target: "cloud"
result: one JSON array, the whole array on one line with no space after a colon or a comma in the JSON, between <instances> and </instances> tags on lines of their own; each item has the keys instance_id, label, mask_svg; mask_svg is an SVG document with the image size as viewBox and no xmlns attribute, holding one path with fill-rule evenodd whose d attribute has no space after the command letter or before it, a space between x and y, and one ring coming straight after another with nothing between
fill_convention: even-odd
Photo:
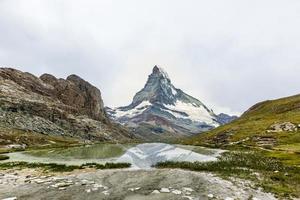
<instances>
[{"instance_id":1,"label":"cloud","mask_svg":"<svg viewBox=\"0 0 300 200\"><path fill-rule=\"evenodd\" d=\"M39 75L45 72L54 74L59 77L65 77L70 74L76 73L97 86L101 89L106 105L117 106L129 104L134 94L143 87L148 75L155 64L161 65L168 71L175 86L180 88L201 100L218 112L241 113L258 101L291 95L299 93L300 55L300 12L300 2L296 0L283 1L279 0L247 0L243 1L233 0L224 1L220 0L207 1L201 0L154 0L150 1L142 0L91 0L87 1L79 0L43 0L1 0L0 5L0 66L11 66Z\"/></svg>"}]
</instances>

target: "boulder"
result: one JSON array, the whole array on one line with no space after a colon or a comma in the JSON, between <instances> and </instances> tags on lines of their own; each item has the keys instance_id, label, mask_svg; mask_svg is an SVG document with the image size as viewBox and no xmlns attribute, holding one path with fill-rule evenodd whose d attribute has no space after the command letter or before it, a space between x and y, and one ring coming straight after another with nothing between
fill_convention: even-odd
<instances>
[{"instance_id":1,"label":"boulder","mask_svg":"<svg viewBox=\"0 0 300 200\"><path fill-rule=\"evenodd\" d=\"M293 132L298 130L297 126L294 124L290 122L284 122L282 123L276 123L272 125L271 125L267 131L268 132L270 133L275 132L273 133L282 132Z\"/></svg>"}]
</instances>

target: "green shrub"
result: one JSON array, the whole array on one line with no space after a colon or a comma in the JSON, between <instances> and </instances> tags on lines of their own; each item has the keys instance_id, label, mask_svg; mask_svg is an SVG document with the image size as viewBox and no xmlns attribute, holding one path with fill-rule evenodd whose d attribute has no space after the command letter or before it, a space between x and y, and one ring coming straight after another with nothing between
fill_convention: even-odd
<instances>
[{"instance_id":1,"label":"green shrub","mask_svg":"<svg viewBox=\"0 0 300 200\"><path fill-rule=\"evenodd\" d=\"M17 162L8 162L6 163L0 163L0 169L20 168L40 168L46 171L57 172L69 172L73 171L77 169L82 169L87 167L91 168L102 169L112 169L123 168L127 168L131 166L131 164L127 163L107 163L103 165L95 163L91 163L85 164L79 166L75 165L70 165L51 163L37 163Z\"/></svg>"},{"instance_id":2,"label":"green shrub","mask_svg":"<svg viewBox=\"0 0 300 200\"><path fill-rule=\"evenodd\" d=\"M9 156L3 155L0 154L0 160L5 160L9 159Z\"/></svg>"}]
</instances>

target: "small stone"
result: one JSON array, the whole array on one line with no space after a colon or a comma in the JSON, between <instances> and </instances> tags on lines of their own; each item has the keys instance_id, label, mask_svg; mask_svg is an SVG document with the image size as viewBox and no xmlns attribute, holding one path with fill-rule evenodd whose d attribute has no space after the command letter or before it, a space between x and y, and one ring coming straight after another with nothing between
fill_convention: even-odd
<instances>
[{"instance_id":1,"label":"small stone","mask_svg":"<svg viewBox=\"0 0 300 200\"><path fill-rule=\"evenodd\" d=\"M207 198L214 198L214 196L215 195L211 194L206 195L209 197Z\"/></svg>"},{"instance_id":2,"label":"small stone","mask_svg":"<svg viewBox=\"0 0 300 200\"><path fill-rule=\"evenodd\" d=\"M103 191L102 193L107 196L111 194L107 191Z\"/></svg>"},{"instance_id":3,"label":"small stone","mask_svg":"<svg viewBox=\"0 0 300 200\"><path fill-rule=\"evenodd\" d=\"M151 193L154 194L160 194L160 191L156 190L155 190Z\"/></svg>"},{"instance_id":4,"label":"small stone","mask_svg":"<svg viewBox=\"0 0 300 200\"><path fill-rule=\"evenodd\" d=\"M179 190L175 190L171 192L176 195L181 195L183 193Z\"/></svg>"},{"instance_id":5,"label":"small stone","mask_svg":"<svg viewBox=\"0 0 300 200\"><path fill-rule=\"evenodd\" d=\"M226 197L225 200L234 200L234 198L228 197Z\"/></svg>"},{"instance_id":6,"label":"small stone","mask_svg":"<svg viewBox=\"0 0 300 200\"><path fill-rule=\"evenodd\" d=\"M128 190L133 192L136 191L140 190L141 188L142 187L139 187L135 188L129 188Z\"/></svg>"},{"instance_id":7,"label":"small stone","mask_svg":"<svg viewBox=\"0 0 300 200\"><path fill-rule=\"evenodd\" d=\"M59 190L66 190L66 187L60 187Z\"/></svg>"},{"instance_id":8,"label":"small stone","mask_svg":"<svg viewBox=\"0 0 300 200\"><path fill-rule=\"evenodd\" d=\"M289 173L285 173L284 176L289 176Z\"/></svg>"},{"instance_id":9,"label":"small stone","mask_svg":"<svg viewBox=\"0 0 300 200\"><path fill-rule=\"evenodd\" d=\"M183 196L183 198L185 198L189 200L193 200L194 198L190 196Z\"/></svg>"},{"instance_id":10,"label":"small stone","mask_svg":"<svg viewBox=\"0 0 300 200\"><path fill-rule=\"evenodd\" d=\"M87 193L91 193L91 189L87 189L86 191Z\"/></svg>"},{"instance_id":11,"label":"small stone","mask_svg":"<svg viewBox=\"0 0 300 200\"><path fill-rule=\"evenodd\" d=\"M46 183L51 181L46 179L45 180L41 179L37 179L36 178L35 183L40 184Z\"/></svg>"},{"instance_id":12,"label":"small stone","mask_svg":"<svg viewBox=\"0 0 300 200\"><path fill-rule=\"evenodd\" d=\"M98 188L92 188L92 191L98 191L100 189Z\"/></svg>"},{"instance_id":13,"label":"small stone","mask_svg":"<svg viewBox=\"0 0 300 200\"><path fill-rule=\"evenodd\" d=\"M191 188L188 188L187 187L183 188L183 190L188 192L192 192L195 191Z\"/></svg>"},{"instance_id":14,"label":"small stone","mask_svg":"<svg viewBox=\"0 0 300 200\"><path fill-rule=\"evenodd\" d=\"M104 186L100 184L94 184L93 187L98 188L103 188Z\"/></svg>"},{"instance_id":15,"label":"small stone","mask_svg":"<svg viewBox=\"0 0 300 200\"><path fill-rule=\"evenodd\" d=\"M17 200L17 197L8 197L10 198L1 199L4 200Z\"/></svg>"},{"instance_id":16,"label":"small stone","mask_svg":"<svg viewBox=\"0 0 300 200\"><path fill-rule=\"evenodd\" d=\"M72 183L60 182L62 183L57 183L53 185L51 185L51 187L58 188L63 187L67 187L73 185Z\"/></svg>"},{"instance_id":17,"label":"small stone","mask_svg":"<svg viewBox=\"0 0 300 200\"><path fill-rule=\"evenodd\" d=\"M170 193L170 190L167 188L161 188L160 192L163 193Z\"/></svg>"}]
</instances>

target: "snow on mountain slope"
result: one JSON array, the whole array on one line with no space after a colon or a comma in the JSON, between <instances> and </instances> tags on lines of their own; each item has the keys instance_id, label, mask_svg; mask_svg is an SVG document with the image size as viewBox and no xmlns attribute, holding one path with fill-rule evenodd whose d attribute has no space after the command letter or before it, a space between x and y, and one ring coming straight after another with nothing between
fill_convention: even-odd
<instances>
[{"instance_id":1,"label":"snow on mountain slope","mask_svg":"<svg viewBox=\"0 0 300 200\"><path fill-rule=\"evenodd\" d=\"M127 106L113 109L109 108L106 110L109 116L116 121L127 126L136 128L142 126L152 127L149 131L156 131L158 127L160 133L168 132L179 136L196 134L197 133L215 128L221 124L218 120L218 116L210 109L197 99L185 93L181 90L176 88L172 83L167 73L162 68L155 66L152 72L149 76L147 82L142 90L141 90L135 95L131 104Z\"/></svg>"},{"instance_id":2,"label":"snow on mountain slope","mask_svg":"<svg viewBox=\"0 0 300 200\"><path fill-rule=\"evenodd\" d=\"M142 113L150 106L153 105L148 101L144 101L142 102L132 109L125 111L120 110L116 109L115 112L114 116L117 118L126 117L131 118L129 117L133 117Z\"/></svg>"},{"instance_id":3,"label":"snow on mountain slope","mask_svg":"<svg viewBox=\"0 0 300 200\"><path fill-rule=\"evenodd\" d=\"M175 105L165 105L166 108L171 109L167 111L170 112L176 117L179 118L184 118L189 119L193 121L198 121L203 122L210 125L215 126L215 127L219 125L214 119L215 119L210 112L209 112L202 106L198 106L194 104L182 102L183 101L176 101Z\"/></svg>"}]
</instances>

